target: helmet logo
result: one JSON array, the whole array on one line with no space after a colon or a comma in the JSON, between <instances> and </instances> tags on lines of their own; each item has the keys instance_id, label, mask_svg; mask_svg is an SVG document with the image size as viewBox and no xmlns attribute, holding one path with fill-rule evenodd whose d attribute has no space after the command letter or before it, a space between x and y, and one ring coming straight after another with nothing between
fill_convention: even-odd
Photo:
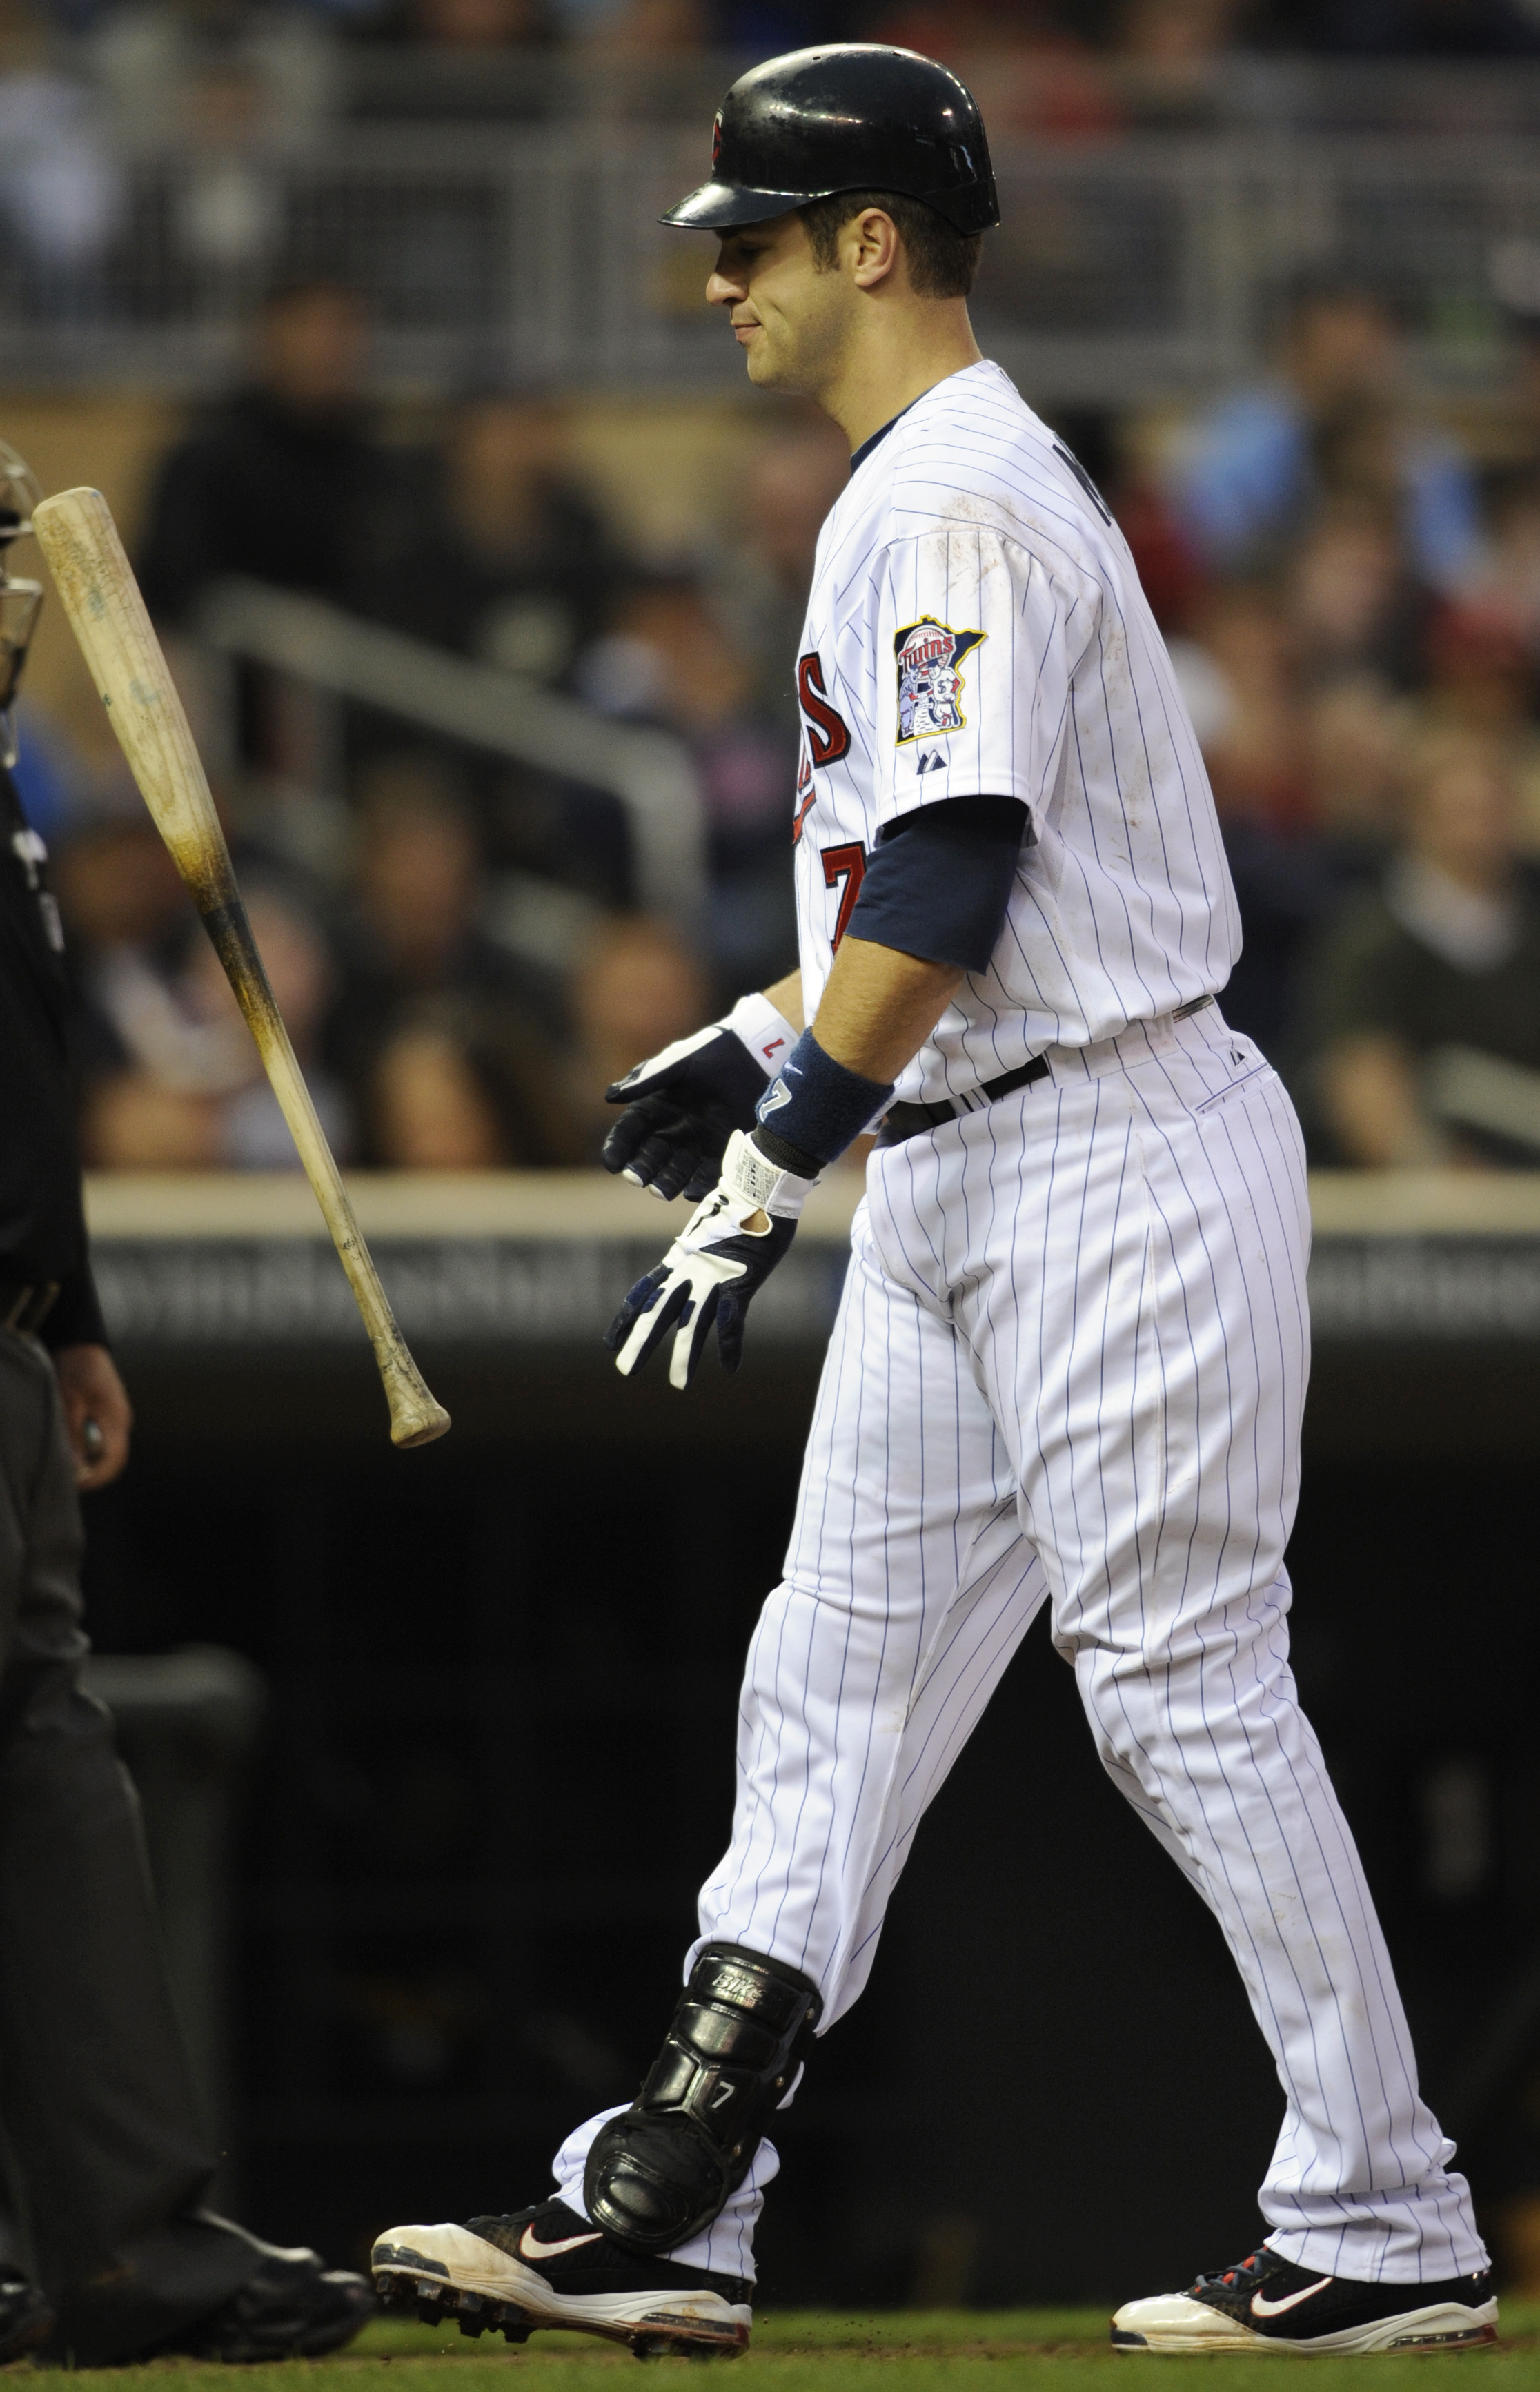
<instances>
[{"instance_id":1,"label":"helmet logo","mask_svg":"<svg viewBox=\"0 0 1540 2392\"><path fill-rule=\"evenodd\" d=\"M722 138L721 114L719 110L714 121L711 157L711 166L714 171L719 162Z\"/></svg>"}]
</instances>

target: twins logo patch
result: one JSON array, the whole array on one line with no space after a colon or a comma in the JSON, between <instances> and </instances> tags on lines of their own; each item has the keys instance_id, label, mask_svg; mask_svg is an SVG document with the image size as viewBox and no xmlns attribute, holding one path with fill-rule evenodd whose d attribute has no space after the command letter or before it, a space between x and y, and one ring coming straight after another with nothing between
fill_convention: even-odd
<instances>
[{"instance_id":1,"label":"twins logo patch","mask_svg":"<svg viewBox=\"0 0 1540 2392\"><path fill-rule=\"evenodd\" d=\"M959 703L964 679L959 669L963 658L989 635L978 630L956 630L928 616L895 632L899 716L898 744L953 732L966 722Z\"/></svg>"}]
</instances>

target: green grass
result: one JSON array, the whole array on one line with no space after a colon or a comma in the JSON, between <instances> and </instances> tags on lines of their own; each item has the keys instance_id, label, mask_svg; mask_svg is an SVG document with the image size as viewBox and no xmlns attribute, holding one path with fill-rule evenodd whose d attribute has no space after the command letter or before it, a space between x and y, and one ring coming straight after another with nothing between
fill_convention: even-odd
<instances>
[{"instance_id":1,"label":"green grass","mask_svg":"<svg viewBox=\"0 0 1540 2392\"><path fill-rule=\"evenodd\" d=\"M1154 2359L1116 2355L1107 2347L1106 2310L1075 2308L987 2312L759 2313L752 2350L723 2378L682 2360L652 2362L676 2380L686 2375L695 2392L860 2392L863 2374L871 2392L1034 2392L1111 2391L1114 2378L1134 2392L1149 2374L1157 2392L1252 2392L1260 2370L1290 2366L1279 2358ZM630 2381L646 2386L628 2352L576 2335L545 2332L516 2351L491 2335L473 2341L448 2330L392 2321L371 2325L350 2350L332 2360L226 2372L187 2360L75 2375L71 2392L446 2392L445 2367L454 2370L453 2392L517 2392L521 2375L527 2392L619 2392ZM1456 2384L1477 2392L1464 2371L1478 2368L1489 2392L1540 2392L1540 2302L1504 2304L1503 2342L1478 2354L1306 2362L1313 2392L1456 2392Z\"/></svg>"}]
</instances>

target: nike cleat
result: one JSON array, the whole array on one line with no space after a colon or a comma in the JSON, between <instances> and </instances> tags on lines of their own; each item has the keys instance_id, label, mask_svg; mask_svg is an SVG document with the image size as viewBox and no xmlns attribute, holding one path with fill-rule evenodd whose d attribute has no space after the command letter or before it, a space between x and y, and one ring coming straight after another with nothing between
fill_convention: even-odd
<instances>
[{"instance_id":1,"label":"nike cleat","mask_svg":"<svg viewBox=\"0 0 1540 2392\"><path fill-rule=\"evenodd\" d=\"M1136 2300L1121 2307L1112 2318L1111 2341L1120 2350L1186 2353L1248 2350L1325 2356L1466 2349L1494 2343L1497 2334L1497 2304L1492 2294L1490 2273L1434 2283L1373 2283L1326 2275L1293 2265L1264 2244L1241 2264L1221 2273L1199 2277L1188 2292Z\"/></svg>"},{"instance_id":2,"label":"nike cleat","mask_svg":"<svg viewBox=\"0 0 1540 2392\"><path fill-rule=\"evenodd\" d=\"M627 2344L638 2357L737 2355L747 2347L753 2320L749 2283L658 2258L642 2259L558 2201L549 2201L509 2216L474 2217L466 2225L407 2226L392 2230L374 2245L371 2261L377 2295L387 2309L414 2312L424 2323L457 2321L465 2335L500 2330L510 2343L523 2343L537 2327L576 2330Z\"/></svg>"}]
</instances>

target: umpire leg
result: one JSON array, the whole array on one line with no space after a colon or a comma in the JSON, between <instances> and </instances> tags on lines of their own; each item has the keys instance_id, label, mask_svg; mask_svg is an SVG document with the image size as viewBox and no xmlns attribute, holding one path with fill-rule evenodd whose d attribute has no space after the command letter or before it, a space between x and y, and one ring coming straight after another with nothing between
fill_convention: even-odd
<instances>
[{"instance_id":1,"label":"umpire leg","mask_svg":"<svg viewBox=\"0 0 1540 2392\"><path fill-rule=\"evenodd\" d=\"M55 2350L88 2366L128 2357L217 2308L252 2275L264 2254L242 2231L198 2212L217 2162L200 2110L164 1974L136 1796L115 1752L110 1716L81 1689L80 1511L52 1366L35 1341L0 1332L0 2103L40 2280L59 2316Z\"/></svg>"}]
</instances>

